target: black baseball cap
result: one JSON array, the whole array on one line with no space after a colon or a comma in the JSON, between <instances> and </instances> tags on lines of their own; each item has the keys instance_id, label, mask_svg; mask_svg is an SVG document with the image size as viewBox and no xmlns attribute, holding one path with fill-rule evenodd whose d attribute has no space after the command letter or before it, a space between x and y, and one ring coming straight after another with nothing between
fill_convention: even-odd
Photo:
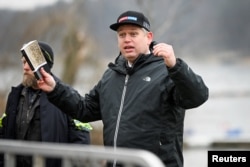
<instances>
[{"instance_id":1,"label":"black baseball cap","mask_svg":"<svg viewBox=\"0 0 250 167\"><path fill-rule=\"evenodd\" d=\"M117 31L118 28L122 25L129 24L133 24L141 27L147 29L145 30L150 31L150 25L149 20L145 17L143 13L138 12L134 11L127 11L123 13L118 17L117 22L111 25L110 26L111 29L115 31Z\"/></svg>"}]
</instances>

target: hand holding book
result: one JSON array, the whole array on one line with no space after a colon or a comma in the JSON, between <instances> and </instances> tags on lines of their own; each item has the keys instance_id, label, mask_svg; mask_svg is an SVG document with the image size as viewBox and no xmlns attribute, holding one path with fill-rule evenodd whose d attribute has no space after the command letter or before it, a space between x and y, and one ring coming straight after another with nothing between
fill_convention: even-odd
<instances>
[{"instance_id":1,"label":"hand holding book","mask_svg":"<svg viewBox=\"0 0 250 167\"><path fill-rule=\"evenodd\" d=\"M40 73L42 76L42 78L41 79L37 81L38 85L39 88L45 92L49 93L49 92L53 91L57 83L56 82L52 75L48 73L43 69L45 68L42 68L38 71L42 72Z\"/></svg>"}]
</instances>

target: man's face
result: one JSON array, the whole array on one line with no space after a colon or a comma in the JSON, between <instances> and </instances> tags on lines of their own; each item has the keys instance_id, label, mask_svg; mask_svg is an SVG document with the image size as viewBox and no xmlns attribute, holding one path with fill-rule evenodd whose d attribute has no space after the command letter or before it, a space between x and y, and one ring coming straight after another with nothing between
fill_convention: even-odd
<instances>
[{"instance_id":1,"label":"man's face","mask_svg":"<svg viewBox=\"0 0 250 167\"><path fill-rule=\"evenodd\" d=\"M24 86L36 88L37 86L37 81L32 70L31 69L29 65L25 59L26 58L22 57L23 71L23 82L22 82Z\"/></svg>"},{"instance_id":2,"label":"man's face","mask_svg":"<svg viewBox=\"0 0 250 167\"><path fill-rule=\"evenodd\" d=\"M123 56L131 63L133 63L140 54L147 54L151 51L149 51L149 46L152 40L153 36L152 32L149 32L140 27L139 27L135 25L123 25L119 27L117 31L118 41L118 46Z\"/></svg>"}]
</instances>

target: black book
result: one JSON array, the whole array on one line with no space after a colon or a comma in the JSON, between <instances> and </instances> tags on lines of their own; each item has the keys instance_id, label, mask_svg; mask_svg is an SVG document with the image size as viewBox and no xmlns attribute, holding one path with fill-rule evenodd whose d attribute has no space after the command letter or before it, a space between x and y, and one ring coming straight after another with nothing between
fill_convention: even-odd
<instances>
[{"instance_id":1,"label":"black book","mask_svg":"<svg viewBox=\"0 0 250 167\"><path fill-rule=\"evenodd\" d=\"M44 71L50 72L50 69L39 45L37 40L34 40L24 45L21 49L22 54L25 58L30 67L34 73L35 76L37 80L38 80L42 78L41 72L40 74L40 70L42 67L46 70Z\"/></svg>"}]
</instances>

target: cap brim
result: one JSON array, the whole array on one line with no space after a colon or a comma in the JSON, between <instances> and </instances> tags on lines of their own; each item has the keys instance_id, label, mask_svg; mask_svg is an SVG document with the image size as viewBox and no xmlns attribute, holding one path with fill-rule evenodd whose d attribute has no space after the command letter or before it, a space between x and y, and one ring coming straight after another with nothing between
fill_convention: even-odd
<instances>
[{"instance_id":1,"label":"cap brim","mask_svg":"<svg viewBox=\"0 0 250 167\"><path fill-rule=\"evenodd\" d=\"M118 28L123 25L130 25L128 24L139 26L137 27L142 27L142 26L136 23L132 22L124 22L120 23L115 23L111 25L110 24L110 29L115 30L113 31L117 31Z\"/></svg>"},{"instance_id":2,"label":"cap brim","mask_svg":"<svg viewBox=\"0 0 250 167\"><path fill-rule=\"evenodd\" d=\"M118 27L119 29L120 24L119 23L115 23L111 25L110 24L110 29L115 30L113 31L117 31Z\"/></svg>"}]
</instances>

